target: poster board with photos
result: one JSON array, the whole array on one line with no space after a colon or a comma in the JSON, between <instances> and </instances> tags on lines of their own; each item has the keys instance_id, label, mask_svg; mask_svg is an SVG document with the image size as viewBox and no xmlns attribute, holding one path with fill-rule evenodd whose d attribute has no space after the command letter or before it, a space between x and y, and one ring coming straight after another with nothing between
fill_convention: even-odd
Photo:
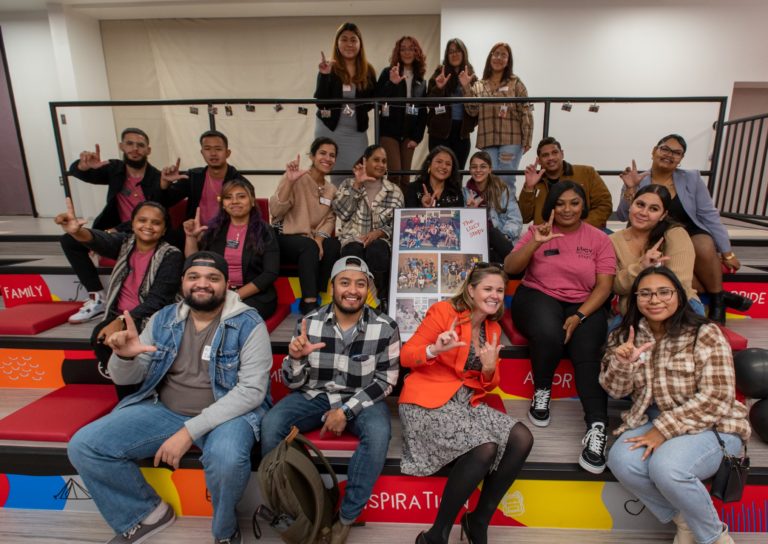
<instances>
[{"instance_id":1,"label":"poster board with photos","mask_svg":"<svg viewBox=\"0 0 768 544\"><path fill-rule=\"evenodd\" d=\"M389 314L398 323L402 341L409 339L419 326L430 306L438 301L448 299L457 292L474 263L488 260L487 210L483 208L433 208L429 209L395 209L389 296Z\"/></svg>"}]
</instances>

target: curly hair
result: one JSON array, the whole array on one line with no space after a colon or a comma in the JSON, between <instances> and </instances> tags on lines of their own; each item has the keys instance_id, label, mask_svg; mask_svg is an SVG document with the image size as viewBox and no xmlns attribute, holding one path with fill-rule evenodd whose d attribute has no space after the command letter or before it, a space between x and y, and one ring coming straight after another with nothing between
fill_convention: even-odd
<instances>
[{"instance_id":1,"label":"curly hair","mask_svg":"<svg viewBox=\"0 0 768 544\"><path fill-rule=\"evenodd\" d=\"M423 79L426 69L426 57L419 43L414 37L408 36L404 36L397 40L390 56L390 67L394 67L398 64L401 64L400 70L402 75L403 68L400 53L400 47L405 40L411 40L414 49L413 70L414 76Z\"/></svg>"}]
</instances>

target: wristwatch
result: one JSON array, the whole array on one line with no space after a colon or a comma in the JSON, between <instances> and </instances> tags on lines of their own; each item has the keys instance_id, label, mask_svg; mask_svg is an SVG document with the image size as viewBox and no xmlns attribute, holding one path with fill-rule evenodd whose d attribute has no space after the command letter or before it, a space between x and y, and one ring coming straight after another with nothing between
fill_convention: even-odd
<instances>
[{"instance_id":1,"label":"wristwatch","mask_svg":"<svg viewBox=\"0 0 768 544\"><path fill-rule=\"evenodd\" d=\"M345 416L347 421L351 421L353 419L354 415L354 414L350 408L346 405L342 405L341 408Z\"/></svg>"},{"instance_id":2,"label":"wristwatch","mask_svg":"<svg viewBox=\"0 0 768 544\"><path fill-rule=\"evenodd\" d=\"M587 317L585 314L579 311L576 311L575 315L579 318L581 324L582 324Z\"/></svg>"}]
</instances>

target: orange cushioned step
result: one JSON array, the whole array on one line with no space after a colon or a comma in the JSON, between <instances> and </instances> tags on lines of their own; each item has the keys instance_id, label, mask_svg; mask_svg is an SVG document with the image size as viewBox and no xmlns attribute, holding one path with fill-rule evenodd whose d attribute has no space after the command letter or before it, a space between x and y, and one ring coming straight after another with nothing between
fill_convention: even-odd
<instances>
[{"instance_id":1,"label":"orange cushioned step","mask_svg":"<svg viewBox=\"0 0 768 544\"><path fill-rule=\"evenodd\" d=\"M512 318L510 309L505 309L502 318L499 323L503 331L511 341L512 345L523 346L528 345L528 341L526 337L515 328Z\"/></svg>"},{"instance_id":2,"label":"orange cushioned step","mask_svg":"<svg viewBox=\"0 0 768 544\"><path fill-rule=\"evenodd\" d=\"M77 312L83 304L82 300L72 302L31 302L0 311L0 334L13 335L34 335L67 322L68 317Z\"/></svg>"},{"instance_id":3,"label":"orange cushioned step","mask_svg":"<svg viewBox=\"0 0 768 544\"><path fill-rule=\"evenodd\" d=\"M35 401L0 420L0 439L57 442L68 442L78 429L110 412L117 402L117 396L113 385L76 384L68 384Z\"/></svg>"}]
</instances>

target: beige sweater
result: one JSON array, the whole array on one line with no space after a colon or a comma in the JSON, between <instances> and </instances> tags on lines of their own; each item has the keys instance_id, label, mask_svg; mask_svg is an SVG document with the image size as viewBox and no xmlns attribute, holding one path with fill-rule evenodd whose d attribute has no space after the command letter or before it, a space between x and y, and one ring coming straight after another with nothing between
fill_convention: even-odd
<instances>
[{"instance_id":1,"label":"beige sweater","mask_svg":"<svg viewBox=\"0 0 768 544\"><path fill-rule=\"evenodd\" d=\"M698 297L692 285L695 254L693 245L687 232L682 227L672 227L665 234L661 250L664 256L671 258L663 264L677 276L685 290L689 299ZM640 262L642 255L635 255L629 247L629 229L613 233L609 237L614 247L617 259L617 273L614 279L614 292L620 296L619 307L622 314L626 312L631 288L636 277L643 270Z\"/></svg>"},{"instance_id":2,"label":"beige sweater","mask_svg":"<svg viewBox=\"0 0 768 544\"><path fill-rule=\"evenodd\" d=\"M335 215L330 205L335 196L337 188L332 183L326 182L320 189L310 174L305 174L295 181L288 200L284 202L278 199L278 194L284 185L290 183L286 177L282 178L275 193L269 200L269 211L275 222L282 223L282 234L300 234L314 236L317 231L329 237L334 235ZM326 203L321 203L321 196Z\"/></svg>"}]
</instances>

